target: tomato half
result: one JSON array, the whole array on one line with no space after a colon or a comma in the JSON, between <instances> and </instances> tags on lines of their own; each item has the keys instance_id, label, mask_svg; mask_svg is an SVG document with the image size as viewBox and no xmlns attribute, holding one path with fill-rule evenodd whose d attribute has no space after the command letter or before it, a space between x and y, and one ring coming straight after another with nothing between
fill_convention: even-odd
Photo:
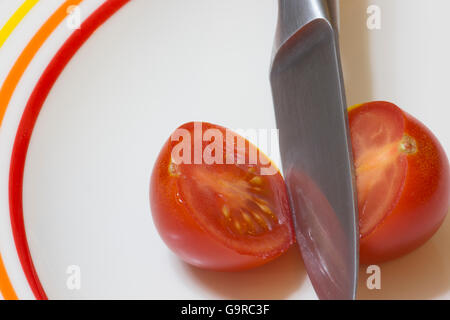
<instances>
[{"instance_id":1,"label":"tomato half","mask_svg":"<svg viewBox=\"0 0 450 320\"><path fill-rule=\"evenodd\" d=\"M159 234L168 247L187 263L203 268L218 270L241 270L261 265L277 257L287 250L294 241L294 234L286 187L280 174L267 157L248 141L223 127L207 123L195 123L191 122L183 125L175 131L163 147L157 159L151 176L150 197L152 215Z\"/></svg>"},{"instance_id":2,"label":"tomato half","mask_svg":"<svg viewBox=\"0 0 450 320\"><path fill-rule=\"evenodd\" d=\"M365 264L381 262L395 258L411 251L424 243L435 233L443 221L449 209L449 189L450 181L448 160L442 147L434 135L420 122L393 104L386 102L371 102L353 107L349 111L349 123L355 164L360 226L360 261Z\"/></svg>"}]
</instances>

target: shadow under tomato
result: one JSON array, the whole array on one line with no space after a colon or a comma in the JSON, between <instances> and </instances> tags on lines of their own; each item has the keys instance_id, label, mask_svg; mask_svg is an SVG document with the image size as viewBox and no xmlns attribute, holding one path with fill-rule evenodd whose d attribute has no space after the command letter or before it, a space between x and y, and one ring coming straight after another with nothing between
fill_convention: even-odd
<instances>
[{"instance_id":1,"label":"shadow under tomato","mask_svg":"<svg viewBox=\"0 0 450 320\"><path fill-rule=\"evenodd\" d=\"M368 276L365 268L360 268L360 276L358 298L361 299L429 299L438 298L447 293L446 298L449 298L448 292L450 288L450 217L447 217L438 232L425 244L415 251L405 256L393 261L385 263L380 265L381 271L381 290L369 290L366 285Z\"/></svg>"},{"instance_id":2,"label":"shadow under tomato","mask_svg":"<svg viewBox=\"0 0 450 320\"><path fill-rule=\"evenodd\" d=\"M237 272L218 272L200 269L183 263L185 272L190 274L192 279L200 285L219 297L217 298L232 299L286 299L294 292L299 289L306 276L306 272L304 266L301 255L297 246L293 246L283 255L270 263L254 269Z\"/></svg>"}]
</instances>

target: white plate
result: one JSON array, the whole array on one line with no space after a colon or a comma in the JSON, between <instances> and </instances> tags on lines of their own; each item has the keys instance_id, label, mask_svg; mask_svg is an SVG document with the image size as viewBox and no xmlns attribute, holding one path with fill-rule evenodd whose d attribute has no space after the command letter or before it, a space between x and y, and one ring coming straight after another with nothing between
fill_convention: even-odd
<instances>
[{"instance_id":1,"label":"white plate","mask_svg":"<svg viewBox=\"0 0 450 320\"><path fill-rule=\"evenodd\" d=\"M118 11L96 31L74 56L55 83L37 119L26 158L23 186L23 204L26 235L37 274L48 298L174 298L187 299L234 298L315 299L315 294L307 277L298 252L294 249L279 259L256 270L236 273L220 273L198 270L179 261L165 246L158 236L151 219L148 196L149 179L153 163L164 141L176 127L185 122L199 120L220 124L232 128L275 129L268 73L276 15L276 3L271 0L190 0L133 0ZM450 68L448 44L437 41L446 35L444 19L450 4L444 0L435 0L432 6L419 0L371 1L382 8L382 30L369 31L366 27L368 0L346 0L342 2L341 22L343 63L349 104L379 99L392 101L422 120L434 131L449 152L450 138L446 122L449 107L445 87ZM8 205L8 178L12 146L23 109L40 76L56 52L73 31L64 20L35 56L16 89L6 113L0 133L1 169L0 180L0 250L11 281L20 298L33 297L21 268L12 237ZM361 269L360 294L362 298L450 298L450 223L448 219L434 238L412 254L382 266L382 290L375 292L365 289L366 271ZM0 82L4 80L21 51L39 27L63 1L40 1L24 19L0 50ZM69 266L79 266L81 273L81 288L73 291L67 284ZM84 0L80 7L81 19L86 19L105 0ZM1 0L1 26L22 2ZM265 150L279 165L279 154Z\"/></svg>"}]
</instances>

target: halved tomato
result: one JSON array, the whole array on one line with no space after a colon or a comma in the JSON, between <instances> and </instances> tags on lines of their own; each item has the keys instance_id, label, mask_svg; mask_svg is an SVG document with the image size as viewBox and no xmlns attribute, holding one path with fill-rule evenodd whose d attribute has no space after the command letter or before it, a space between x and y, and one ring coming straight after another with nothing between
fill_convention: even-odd
<instances>
[{"instance_id":1,"label":"halved tomato","mask_svg":"<svg viewBox=\"0 0 450 320\"><path fill-rule=\"evenodd\" d=\"M422 124L410 115L391 103L378 101L355 106L349 110L349 122L356 174L360 228L360 259L363 264L375 263L392 259L407 253L421 245L433 235L442 223L449 209L449 187L450 183L449 162L443 149L434 135Z\"/></svg>"},{"instance_id":2,"label":"halved tomato","mask_svg":"<svg viewBox=\"0 0 450 320\"><path fill-rule=\"evenodd\" d=\"M233 132L220 126L207 123L192 122L183 125L174 132L162 149L156 161L151 177L150 196L152 215L160 236L170 249L186 262L199 267L216 270L241 270L261 265L277 257L287 250L294 241L294 234L287 192L282 176L266 156L253 145Z\"/></svg>"}]
</instances>

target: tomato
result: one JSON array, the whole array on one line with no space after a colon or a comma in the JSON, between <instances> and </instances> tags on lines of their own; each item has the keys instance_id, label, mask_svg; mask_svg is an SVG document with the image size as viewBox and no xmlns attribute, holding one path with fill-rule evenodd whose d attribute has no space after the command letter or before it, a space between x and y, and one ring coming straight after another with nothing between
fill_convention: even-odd
<instances>
[{"instance_id":1,"label":"tomato","mask_svg":"<svg viewBox=\"0 0 450 320\"><path fill-rule=\"evenodd\" d=\"M187 263L203 268L222 271L247 269L261 265L279 256L288 249L294 241L292 218L285 184L281 175L268 158L253 145L233 132L220 126L207 123L191 122L183 125L174 132L163 147L154 165L150 186L150 199L152 215L157 229L162 239L171 250Z\"/></svg>"},{"instance_id":2,"label":"tomato","mask_svg":"<svg viewBox=\"0 0 450 320\"><path fill-rule=\"evenodd\" d=\"M392 259L408 253L426 242L437 230L443 221L449 209L449 190L450 180L448 160L442 147L434 135L420 122L393 104L386 102L371 102L353 107L349 111L349 124L355 164L359 217L360 237L360 260L362 264L376 263Z\"/></svg>"}]
</instances>

